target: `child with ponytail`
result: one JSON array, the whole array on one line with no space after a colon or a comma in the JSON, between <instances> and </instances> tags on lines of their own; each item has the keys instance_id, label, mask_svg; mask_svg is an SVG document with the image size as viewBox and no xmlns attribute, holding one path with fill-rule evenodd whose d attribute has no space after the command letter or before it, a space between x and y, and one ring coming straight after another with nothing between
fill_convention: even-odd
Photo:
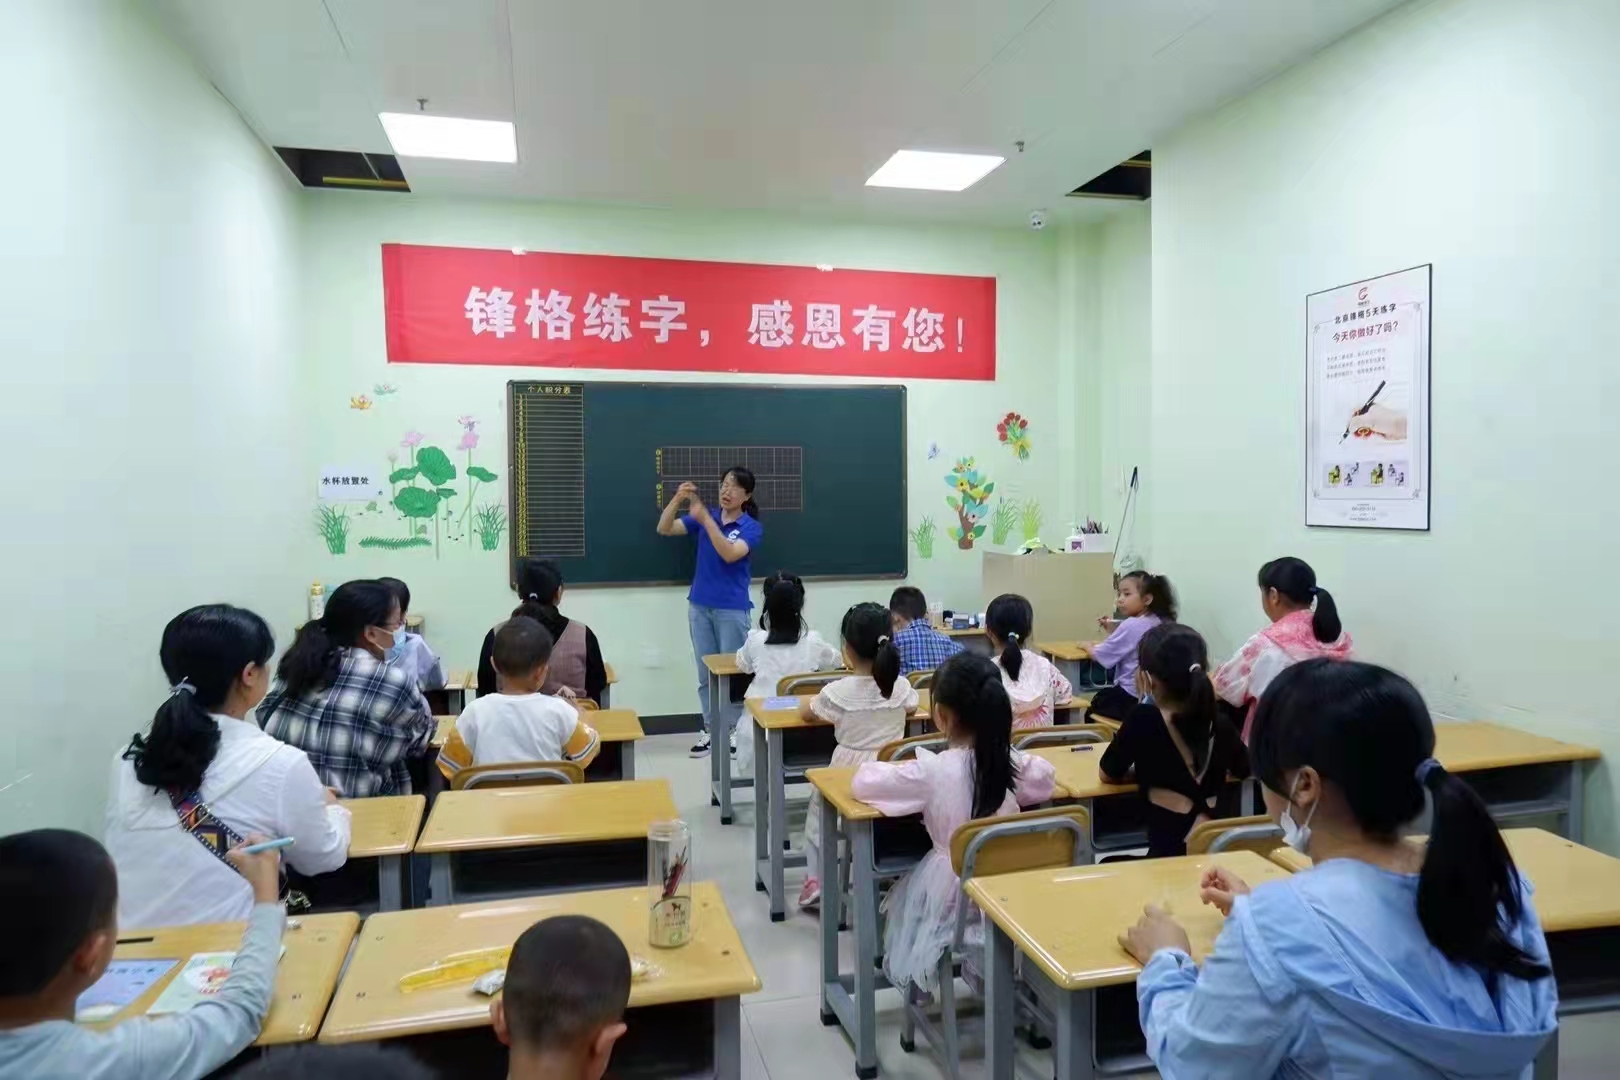
<instances>
[{"instance_id":1,"label":"child with ponytail","mask_svg":"<svg viewBox=\"0 0 1620 1080\"><path fill-rule=\"evenodd\" d=\"M157 710L147 734L136 735L114 763L105 832L106 846L117 869L119 923L142 927L248 920L255 903L253 887L224 856L251 834L295 840L283 853L286 863L304 875L326 873L345 865L350 837L351 815L322 784L307 754L264 733L247 716L265 696L275 641L266 622L253 612L219 603L184 610L164 627L159 656L171 690Z\"/></svg>"},{"instance_id":2,"label":"child with ponytail","mask_svg":"<svg viewBox=\"0 0 1620 1080\"><path fill-rule=\"evenodd\" d=\"M1214 692L1207 674L1208 660L1206 645L1198 632L1182 624L1164 623L1151 628L1138 646L1139 677L1152 700L1136 704L1125 716L1120 728L1099 761L1099 773L1111 783L1135 782L1145 802L1150 858L1186 855L1186 836L1195 826L1213 815L1216 799L1230 775L1243 780L1249 775L1247 755L1236 730L1217 710Z\"/></svg>"},{"instance_id":3,"label":"child with ponytail","mask_svg":"<svg viewBox=\"0 0 1620 1080\"><path fill-rule=\"evenodd\" d=\"M1247 710L1242 736L1248 742L1258 700L1277 675L1289 666L1311 658L1350 659L1353 643L1349 634L1343 631L1332 595L1317 585L1316 576L1310 565L1295 557L1284 557L1265 563L1257 574L1262 606L1271 624L1249 638L1237 653L1214 673L1217 695L1231 706Z\"/></svg>"},{"instance_id":4,"label":"child with ponytail","mask_svg":"<svg viewBox=\"0 0 1620 1080\"><path fill-rule=\"evenodd\" d=\"M775 697L780 680L788 675L833 670L842 666L840 652L806 624L803 617L805 591L801 578L785 571L777 571L768 576L763 582L763 604L758 629L750 631L742 647L736 651L735 660L739 670L753 676L746 693L747 698ZM746 708L737 723L735 776L752 776L753 721Z\"/></svg>"},{"instance_id":5,"label":"child with ponytail","mask_svg":"<svg viewBox=\"0 0 1620 1080\"><path fill-rule=\"evenodd\" d=\"M1097 716L1121 720L1137 703L1141 696L1136 680L1138 650L1143 637L1153 628L1165 622L1175 622L1177 617L1175 596L1166 577L1142 571L1134 571L1121 576L1117 587L1116 604L1122 620L1103 619L1100 625L1112 630L1108 638L1089 647L1090 659L1115 673L1115 683L1096 692L1086 712L1087 719Z\"/></svg>"},{"instance_id":6,"label":"child with ponytail","mask_svg":"<svg viewBox=\"0 0 1620 1080\"><path fill-rule=\"evenodd\" d=\"M987 657L963 652L950 658L938 670L932 688L932 719L950 745L938 755L922 749L914 759L898 763L870 762L860 765L853 780L853 795L889 816L920 814L934 846L921 862L895 885L885 902L884 971L892 984L903 991L910 985L932 994L938 990L938 960L952 941L961 886L952 866L951 843L955 830L971 819L1005 815L1052 798L1055 770L1047 760L1011 750L1012 708L998 667Z\"/></svg>"},{"instance_id":7,"label":"child with ponytail","mask_svg":"<svg viewBox=\"0 0 1620 1080\"><path fill-rule=\"evenodd\" d=\"M1029 600L1017 594L1002 594L991 601L986 612L986 633L996 657L1014 713L1013 726L1019 728L1053 725L1055 706L1068 704L1072 699L1072 688L1066 677L1045 657L1027 647L1031 643L1033 634L1033 610Z\"/></svg>"},{"instance_id":8,"label":"child with ponytail","mask_svg":"<svg viewBox=\"0 0 1620 1080\"><path fill-rule=\"evenodd\" d=\"M1313 858L1314 868L1253 888L1227 870L1212 866L1203 873L1202 898L1228 916L1225 927L1202 966L1192 960L1186 932L1166 912L1152 906L1120 941L1144 967L1136 986L1149 1055L1166 1077L1484 1077L1529 1080L1542 1045L1556 1029L1558 1003L1544 936L1529 893L1487 808L1473 789L1434 760L1435 730L1424 701L1407 679L1374 665L1313 659L1290 667L1271 682L1254 717L1250 746L1268 812L1282 827L1290 845ZM1427 848L1401 838L1429 803L1434 810Z\"/></svg>"},{"instance_id":9,"label":"child with ponytail","mask_svg":"<svg viewBox=\"0 0 1620 1080\"><path fill-rule=\"evenodd\" d=\"M891 640L891 621L887 608L871 602L854 605L845 615L841 627L843 661L853 674L828 684L814 697L801 703L805 718L832 724L837 745L830 760L833 766L853 766L873 760L884 744L904 738L906 718L917 710L919 700L916 690L900 674L900 657ZM809 873L798 897L801 908L819 903L821 886L814 869L819 866L820 822L820 792L812 792L806 826Z\"/></svg>"}]
</instances>

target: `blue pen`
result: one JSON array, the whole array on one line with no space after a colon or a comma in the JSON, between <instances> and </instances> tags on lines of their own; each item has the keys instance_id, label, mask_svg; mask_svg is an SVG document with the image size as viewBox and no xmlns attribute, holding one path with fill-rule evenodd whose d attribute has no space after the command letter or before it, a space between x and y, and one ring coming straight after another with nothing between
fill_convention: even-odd
<instances>
[{"instance_id":1,"label":"blue pen","mask_svg":"<svg viewBox=\"0 0 1620 1080\"><path fill-rule=\"evenodd\" d=\"M245 855L251 855L273 850L278 850L292 846L295 842L295 838L290 837L281 838L248 845L241 849L241 853Z\"/></svg>"},{"instance_id":2,"label":"blue pen","mask_svg":"<svg viewBox=\"0 0 1620 1080\"><path fill-rule=\"evenodd\" d=\"M1070 752L1084 752L1094 750L1094 745L1078 745L1071 748Z\"/></svg>"}]
</instances>

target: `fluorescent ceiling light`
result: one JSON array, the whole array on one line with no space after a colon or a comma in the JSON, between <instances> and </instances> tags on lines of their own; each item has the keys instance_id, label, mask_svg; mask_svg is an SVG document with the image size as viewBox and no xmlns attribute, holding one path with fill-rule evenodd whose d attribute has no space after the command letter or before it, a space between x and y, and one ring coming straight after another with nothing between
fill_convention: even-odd
<instances>
[{"instance_id":1,"label":"fluorescent ceiling light","mask_svg":"<svg viewBox=\"0 0 1620 1080\"><path fill-rule=\"evenodd\" d=\"M1002 156L911 150L899 150L865 182L867 186L949 191L961 191L971 186L1006 161Z\"/></svg>"},{"instance_id":2,"label":"fluorescent ceiling light","mask_svg":"<svg viewBox=\"0 0 1620 1080\"><path fill-rule=\"evenodd\" d=\"M418 113L384 113L378 115L396 156L512 163L517 160L514 125L510 122L456 118Z\"/></svg>"}]
</instances>

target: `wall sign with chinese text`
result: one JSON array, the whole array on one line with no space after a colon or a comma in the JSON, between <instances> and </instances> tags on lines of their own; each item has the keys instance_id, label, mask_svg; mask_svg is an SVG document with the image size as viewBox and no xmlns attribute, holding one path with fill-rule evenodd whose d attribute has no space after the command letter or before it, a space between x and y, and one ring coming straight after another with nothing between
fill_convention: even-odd
<instances>
[{"instance_id":1,"label":"wall sign with chinese text","mask_svg":"<svg viewBox=\"0 0 1620 1080\"><path fill-rule=\"evenodd\" d=\"M996 287L995 278L717 262L389 244L382 247L388 362L458 364L983 380L995 379Z\"/></svg>"},{"instance_id":2,"label":"wall sign with chinese text","mask_svg":"<svg viewBox=\"0 0 1620 1080\"><path fill-rule=\"evenodd\" d=\"M1306 525L1423 530L1429 529L1431 265L1424 265L1307 296Z\"/></svg>"},{"instance_id":3,"label":"wall sign with chinese text","mask_svg":"<svg viewBox=\"0 0 1620 1080\"><path fill-rule=\"evenodd\" d=\"M319 502L368 502L380 500L385 502L389 499L388 478L385 471L370 467L329 465L321 467L317 493Z\"/></svg>"}]
</instances>

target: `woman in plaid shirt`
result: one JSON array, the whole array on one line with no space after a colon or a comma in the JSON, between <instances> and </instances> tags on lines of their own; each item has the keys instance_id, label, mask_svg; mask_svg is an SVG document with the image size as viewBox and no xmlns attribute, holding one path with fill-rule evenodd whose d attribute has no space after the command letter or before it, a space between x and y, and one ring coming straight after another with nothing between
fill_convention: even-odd
<instances>
[{"instance_id":1,"label":"woman in plaid shirt","mask_svg":"<svg viewBox=\"0 0 1620 1080\"><path fill-rule=\"evenodd\" d=\"M434 730L434 721L412 673L394 662L402 651L403 619L397 595L380 581L363 580L345 583L331 595L322 618L305 624L279 663L276 681L260 705L257 714L267 734L305 751L322 781L348 798L403 794L412 791L406 758L427 755Z\"/></svg>"}]
</instances>

